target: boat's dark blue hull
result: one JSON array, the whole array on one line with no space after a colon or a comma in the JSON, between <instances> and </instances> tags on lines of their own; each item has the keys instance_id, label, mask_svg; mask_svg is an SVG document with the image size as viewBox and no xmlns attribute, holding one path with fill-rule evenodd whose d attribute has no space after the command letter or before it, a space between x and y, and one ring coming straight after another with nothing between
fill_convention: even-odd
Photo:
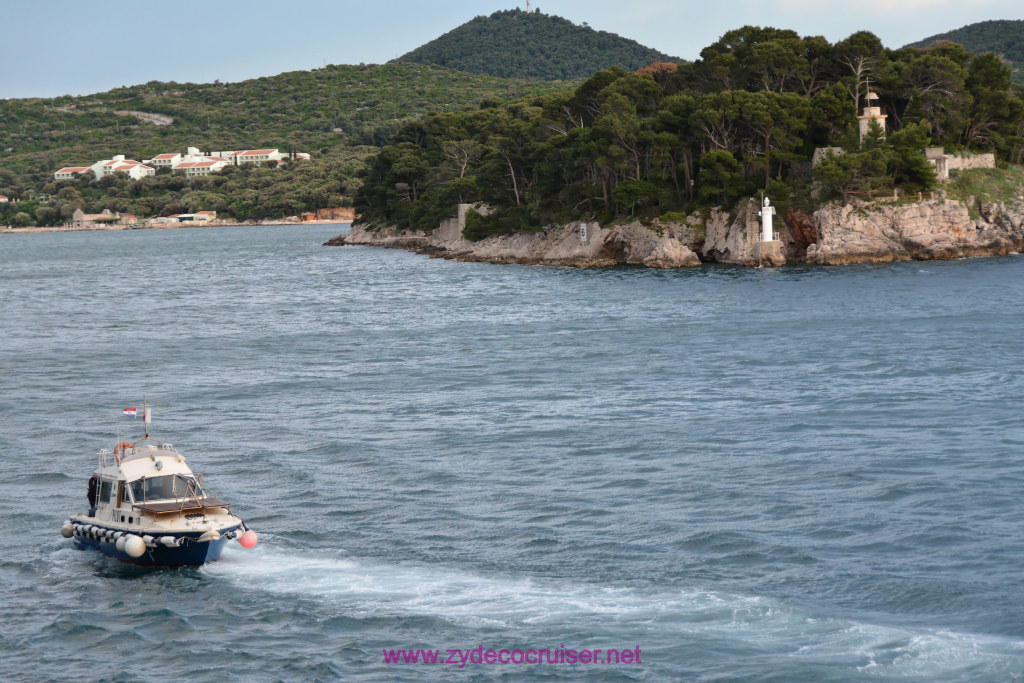
<instances>
[{"instance_id":1,"label":"boat's dark blue hull","mask_svg":"<svg viewBox=\"0 0 1024 683\"><path fill-rule=\"evenodd\" d=\"M138 565L153 566L197 566L218 560L229 539L225 534L241 530L241 524L219 530L221 535L218 539L199 541L200 533L186 533L174 534L175 538L181 538L180 546L165 546L159 543L145 551L140 557L133 557L122 551L117 550L115 541L98 540L94 534L83 535L76 533L72 539L79 546L85 548L94 548L117 560ZM105 530L104 526L96 525L98 529Z\"/></svg>"}]
</instances>

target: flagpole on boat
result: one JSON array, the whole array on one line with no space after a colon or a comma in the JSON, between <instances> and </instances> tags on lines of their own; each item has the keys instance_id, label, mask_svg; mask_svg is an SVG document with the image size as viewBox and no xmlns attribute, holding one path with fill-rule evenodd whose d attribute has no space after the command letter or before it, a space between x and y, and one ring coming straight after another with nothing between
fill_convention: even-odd
<instances>
[{"instance_id":1,"label":"flagpole on boat","mask_svg":"<svg viewBox=\"0 0 1024 683\"><path fill-rule=\"evenodd\" d=\"M144 422L145 438L148 439L149 438L148 431L148 427L151 421L151 416L150 407L147 405L146 396L144 393L143 409L144 415Z\"/></svg>"}]
</instances>

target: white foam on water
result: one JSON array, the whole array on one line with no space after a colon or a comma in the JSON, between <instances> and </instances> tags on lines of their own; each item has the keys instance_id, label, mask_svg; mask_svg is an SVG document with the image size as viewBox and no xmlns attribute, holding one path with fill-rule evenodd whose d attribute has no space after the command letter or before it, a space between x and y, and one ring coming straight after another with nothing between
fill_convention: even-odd
<instances>
[{"instance_id":1,"label":"white foam on water","mask_svg":"<svg viewBox=\"0 0 1024 683\"><path fill-rule=\"evenodd\" d=\"M264 545L251 552L229 546L220 562L205 566L203 572L214 578L232 582L238 588L314 600L351 618L424 616L438 618L466 628L528 626L559 633L585 629L588 634L644 642L648 647L705 644L753 652L771 652L792 662L812 664L837 664L864 675L938 677L959 674L1005 678L1024 677L1024 642L993 636L937 631L928 633L813 614L768 598L694 590L648 592L628 587L605 587L567 581L486 575L434 566L384 564L355 558L325 556L306 552L286 553Z\"/></svg>"},{"instance_id":2,"label":"white foam on water","mask_svg":"<svg viewBox=\"0 0 1024 683\"><path fill-rule=\"evenodd\" d=\"M411 615L436 616L458 624L507 626L516 623L543 624L595 618L616 621L648 621L703 609L722 609L723 605L709 594L681 594L670 600L645 598L628 589L540 582L530 578L491 577L435 567L376 564L342 557L326 557L307 554L285 554L264 547L247 557L238 548L226 550L220 562L206 566L203 571L211 576L227 579L241 586L283 595L306 596L333 602L351 616Z\"/></svg>"}]
</instances>

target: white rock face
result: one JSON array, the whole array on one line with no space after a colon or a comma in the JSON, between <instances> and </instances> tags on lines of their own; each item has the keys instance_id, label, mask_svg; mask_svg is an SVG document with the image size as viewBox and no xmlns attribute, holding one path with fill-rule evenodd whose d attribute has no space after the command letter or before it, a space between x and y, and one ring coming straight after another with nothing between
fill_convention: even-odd
<instances>
[{"instance_id":1,"label":"white rock face","mask_svg":"<svg viewBox=\"0 0 1024 683\"><path fill-rule=\"evenodd\" d=\"M987 204L980 206L980 218L972 219L966 203L944 200L904 203L831 203L808 215L778 217L776 224L781 240L761 243L757 201L752 199L732 214L717 208L687 216L684 222L646 226L638 222L605 227L595 222L577 222L536 232L491 237L475 242L462 238L465 211L430 232L399 233L396 229L354 225L349 235L333 239L330 244L362 244L407 249L439 257L476 261L592 267L634 265L658 268L697 266L702 260L748 266L778 266L795 261L827 265L1003 255L1024 249L1024 200L1010 204Z\"/></svg>"},{"instance_id":2,"label":"white rock face","mask_svg":"<svg viewBox=\"0 0 1024 683\"><path fill-rule=\"evenodd\" d=\"M706 238L702 250L702 254L706 260L736 265L755 266L781 266L786 262L785 247L781 242L760 242L761 224L758 215L759 205L752 199L740 207L734 217L719 209L713 209L705 222ZM784 223L780 220L775 224L781 234L787 234Z\"/></svg>"},{"instance_id":3,"label":"white rock face","mask_svg":"<svg viewBox=\"0 0 1024 683\"><path fill-rule=\"evenodd\" d=\"M447 223L431 233L399 233L392 228L370 229L361 225L354 225L344 244L363 244L411 249L439 257L500 263L515 263L595 267L628 264L659 268L670 268L699 265L699 256L676 236L678 231L672 227L657 232L638 223L605 228L594 222L577 222L543 231L491 236L477 242L466 240Z\"/></svg>"},{"instance_id":4,"label":"white rock face","mask_svg":"<svg viewBox=\"0 0 1024 683\"><path fill-rule=\"evenodd\" d=\"M910 260L944 259L977 256L1003 255L1012 251L1019 251L1024 244L1021 222L1024 211L1023 206L987 205L982 208L982 217L976 221L970 217L967 205L958 201L937 200L905 204L881 205L851 204L846 206L831 204L816 211L814 216L819 238L817 243L808 247L806 257L808 263L832 265Z\"/></svg>"}]
</instances>

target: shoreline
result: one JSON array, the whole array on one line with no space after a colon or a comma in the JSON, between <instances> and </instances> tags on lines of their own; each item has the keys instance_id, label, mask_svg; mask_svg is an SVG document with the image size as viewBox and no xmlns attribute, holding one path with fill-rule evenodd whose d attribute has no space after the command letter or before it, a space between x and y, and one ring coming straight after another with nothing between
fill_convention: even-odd
<instances>
[{"instance_id":1,"label":"shoreline","mask_svg":"<svg viewBox=\"0 0 1024 683\"><path fill-rule=\"evenodd\" d=\"M467 205L461 205L457 216L447 220L431 231L402 232L391 226L359 224L326 242L326 246L359 245L396 248L440 258L487 263L587 267L634 265L660 269L696 266L706 262L753 267L776 267L791 263L838 266L842 265L917 260L941 260L997 256L1024 252L1024 201L980 204L974 217L967 203L943 198L904 204L855 202L829 202L812 213L788 211L776 223L775 240L761 241L760 204L752 199L728 211L717 207L705 213L696 212L678 221L648 225L637 222L622 224L578 221L564 225L555 225L538 232L493 235L474 242L463 237Z\"/></svg>"},{"instance_id":2,"label":"shoreline","mask_svg":"<svg viewBox=\"0 0 1024 683\"><path fill-rule=\"evenodd\" d=\"M255 227L266 226L291 226L314 225L347 224L352 222L353 218L332 219L304 221L270 220L248 221L213 221L201 223L177 223L155 224L124 226L101 226L79 227L55 226L36 226L20 228L9 228L5 226L0 226L0 235L51 233L58 232L86 232L109 231L149 230L230 227L247 226Z\"/></svg>"}]
</instances>

